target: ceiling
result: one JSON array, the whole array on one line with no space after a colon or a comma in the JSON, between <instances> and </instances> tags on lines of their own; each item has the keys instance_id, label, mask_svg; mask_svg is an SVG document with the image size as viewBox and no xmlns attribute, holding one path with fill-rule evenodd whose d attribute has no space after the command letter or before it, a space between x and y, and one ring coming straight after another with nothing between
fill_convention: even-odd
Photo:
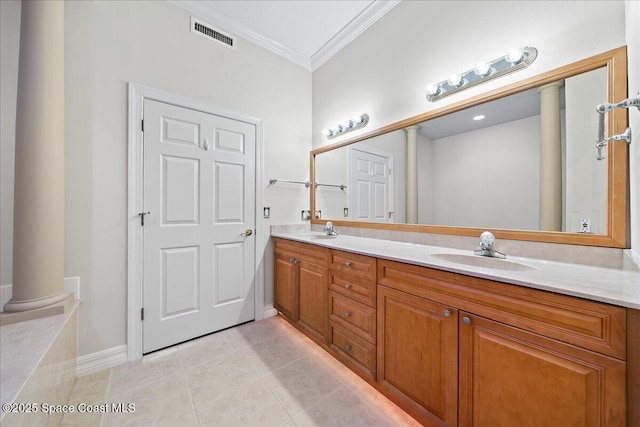
<instances>
[{"instance_id":1,"label":"ceiling","mask_svg":"<svg viewBox=\"0 0 640 427\"><path fill-rule=\"evenodd\" d=\"M401 0L223 0L168 0L173 4L187 10L196 17L208 22L213 26L234 36L239 36L270 50L303 67L312 71L316 69L367 28L395 6Z\"/></svg>"}]
</instances>

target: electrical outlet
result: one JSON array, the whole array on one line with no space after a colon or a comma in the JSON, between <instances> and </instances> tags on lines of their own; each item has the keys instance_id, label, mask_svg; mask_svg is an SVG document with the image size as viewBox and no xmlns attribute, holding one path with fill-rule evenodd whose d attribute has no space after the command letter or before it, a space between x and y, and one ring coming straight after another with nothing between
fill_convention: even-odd
<instances>
[{"instance_id":1,"label":"electrical outlet","mask_svg":"<svg viewBox=\"0 0 640 427\"><path fill-rule=\"evenodd\" d=\"M310 211L308 210L302 210L301 213L301 220L304 221L309 221L311 218Z\"/></svg>"},{"instance_id":2,"label":"electrical outlet","mask_svg":"<svg viewBox=\"0 0 640 427\"><path fill-rule=\"evenodd\" d=\"M591 220L588 218L581 218L579 221L579 228L578 232L581 233L591 233Z\"/></svg>"}]
</instances>

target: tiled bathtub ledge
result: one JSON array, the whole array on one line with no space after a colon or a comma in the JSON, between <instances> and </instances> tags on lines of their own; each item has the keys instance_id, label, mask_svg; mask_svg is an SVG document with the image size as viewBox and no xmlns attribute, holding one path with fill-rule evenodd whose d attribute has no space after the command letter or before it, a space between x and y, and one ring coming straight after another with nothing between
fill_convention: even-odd
<instances>
[{"instance_id":1,"label":"tiled bathtub ledge","mask_svg":"<svg viewBox=\"0 0 640 427\"><path fill-rule=\"evenodd\" d=\"M67 313L0 326L0 399L2 404L16 402L27 402L41 404L65 404L75 381L77 350L77 320L78 302L76 301ZM57 425L60 421L44 419L41 410L34 414L5 413L3 409L0 416L3 423L9 425L26 423L32 425Z\"/></svg>"},{"instance_id":2,"label":"tiled bathtub ledge","mask_svg":"<svg viewBox=\"0 0 640 427\"><path fill-rule=\"evenodd\" d=\"M332 239L319 238L324 234L307 228L290 228L274 225L270 231L273 236L366 255L477 277L603 302L630 308L640 309L640 272L632 266L628 269L599 267L521 257L508 256L508 261L516 262L534 268L527 271L509 271L455 263L431 257L436 254L472 255L472 249L462 250L453 248L345 235Z\"/></svg>"}]
</instances>

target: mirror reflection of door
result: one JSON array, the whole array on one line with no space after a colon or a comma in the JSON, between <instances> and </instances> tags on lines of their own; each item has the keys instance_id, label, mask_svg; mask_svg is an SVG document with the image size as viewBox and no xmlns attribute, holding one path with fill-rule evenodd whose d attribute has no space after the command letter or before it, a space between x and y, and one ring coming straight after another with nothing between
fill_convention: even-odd
<instances>
[{"instance_id":1,"label":"mirror reflection of door","mask_svg":"<svg viewBox=\"0 0 640 427\"><path fill-rule=\"evenodd\" d=\"M352 189L350 193L351 219L358 221L393 222L393 190L391 168L393 161L393 155L386 152L368 147L349 147L349 187Z\"/></svg>"}]
</instances>

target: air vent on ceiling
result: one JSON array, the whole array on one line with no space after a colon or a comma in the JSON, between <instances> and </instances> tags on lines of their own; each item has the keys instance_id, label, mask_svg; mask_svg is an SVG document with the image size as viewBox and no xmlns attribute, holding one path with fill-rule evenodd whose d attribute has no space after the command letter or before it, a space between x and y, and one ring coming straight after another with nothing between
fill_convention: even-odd
<instances>
[{"instance_id":1,"label":"air vent on ceiling","mask_svg":"<svg viewBox=\"0 0 640 427\"><path fill-rule=\"evenodd\" d=\"M196 18L191 17L191 31L194 33L227 46L235 49L235 42L234 38L214 28L210 25L203 22Z\"/></svg>"}]
</instances>

